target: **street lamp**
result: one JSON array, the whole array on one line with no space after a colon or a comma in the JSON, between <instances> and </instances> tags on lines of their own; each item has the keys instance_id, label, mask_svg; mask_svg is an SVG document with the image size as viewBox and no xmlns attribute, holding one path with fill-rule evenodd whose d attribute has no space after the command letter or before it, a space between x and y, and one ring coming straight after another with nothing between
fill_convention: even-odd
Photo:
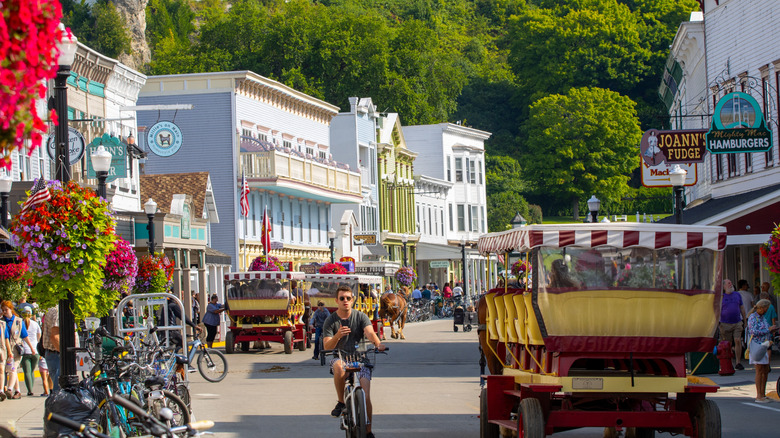
<instances>
[{"instance_id":1,"label":"street lamp","mask_svg":"<svg viewBox=\"0 0 780 438\"><path fill-rule=\"evenodd\" d=\"M335 263L335 256L334 243L336 236L336 231L332 228L328 231L327 235L330 243L330 259L331 263Z\"/></svg>"},{"instance_id":2,"label":"street lamp","mask_svg":"<svg viewBox=\"0 0 780 438\"><path fill-rule=\"evenodd\" d=\"M462 286L464 298L468 301L469 296L468 294L468 290L466 274L466 247L467 241L464 235L461 239L460 243L462 254L462 282L463 286Z\"/></svg>"},{"instance_id":3,"label":"street lamp","mask_svg":"<svg viewBox=\"0 0 780 438\"><path fill-rule=\"evenodd\" d=\"M682 217L684 186L687 175L687 171L676 164L669 173L669 179L674 191L675 203L675 222L678 224L682 224Z\"/></svg>"},{"instance_id":4,"label":"street lamp","mask_svg":"<svg viewBox=\"0 0 780 438\"><path fill-rule=\"evenodd\" d=\"M112 155L103 145L99 145L97 149L91 154L91 160L92 166L96 174L98 181L98 195L106 200L106 181L111 164Z\"/></svg>"},{"instance_id":5,"label":"street lamp","mask_svg":"<svg viewBox=\"0 0 780 438\"><path fill-rule=\"evenodd\" d=\"M54 108L57 114L57 125L55 129L55 176L63 184L67 183L70 179L68 114L67 95L67 83L78 46L76 37L66 30L64 25L60 22L59 27L63 38L56 44L59 51L57 72L54 82ZM59 313L60 343L60 367L59 386L63 388L75 386L79 381L76 368L75 351L75 337L74 296L72 291L68 291L66 298L59 301L58 305Z\"/></svg>"},{"instance_id":6,"label":"street lamp","mask_svg":"<svg viewBox=\"0 0 780 438\"><path fill-rule=\"evenodd\" d=\"M401 238L402 244L402 246L403 266L407 266L408 262L407 253L407 245L409 238L410 237L406 234L402 234Z\"/></svg>"},{"instance_id":7,"label":"street lamp","mask_svg":"<svg viewBox=\"0 0 780 438\"><path fill-rule=\"evenodd\" d=\"M1 199L0 214L3 218L0 218L0 225L7 230L8 226L8 222L7 218L8 214L8 200L12 185L13 180L7 175L2 175L0 178L0 195Z\"/></svg>"},{"instance_id":8,"label":"street lamp","mask_svg":"<svg viewBox=\"0 0 780 438\"><path fill-rule=\"evenodd\" d=\"M596 224L597 220L597 216L600 208L601 201L593 195L587 202L588 207L591 214L591 222Z\"/></svg>"},{"instance_id":9,"label":"street lamp","mask_svg":"<svg viewBox=\"0 0 780 438\"><path fill-rule=\"evenodd\" d=\"M154 254L155 250L155 243L154 220L155 214L157 210L157 203L150 197L144 205L144 210L148 218L149 222L147 226L149 237L148 246L150 254Z\"/></svg>"}]
</instances>

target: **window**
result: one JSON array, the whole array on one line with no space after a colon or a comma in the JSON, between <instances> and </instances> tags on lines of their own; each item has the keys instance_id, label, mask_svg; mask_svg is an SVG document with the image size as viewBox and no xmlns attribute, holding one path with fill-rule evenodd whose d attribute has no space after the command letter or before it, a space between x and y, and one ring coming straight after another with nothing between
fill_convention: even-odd
<instances>
[{"instance_id":1,"label":"window","mask_svg":"<svg viewBox=\"0 0 780 438\"><path fill-rule=\"evenodd\" d=\"M480 160L477 165L478 179L478 184L482 185L483 183L483 176L482 163Z\"/></svg>"},{"instance_id":2,"label":"window","mask_svg":"<svg viewBox=\"0 0 780 438\"><path fill-rule=\"evenodd\" d=\"M432 208L428 207L427 212L428 232L429 236L433 234L432 221L433 223L433 217L431 213L431 209Z\"/></svg>"},{"instance_id":3,"label":"window","mask_svg":"<svg viewBox=\"0 0 780 438\"><path fill-rule=\"evenodd\" d=\"M419 233L421 228L420 225L420 221L424 219L420 216L420 206L418 205L416 209L417 211L417 212L416 231Z\"/></svg>"},{"instance_id":4,"label":"window","mask_svg":"<svg viewBox=\"0 0 780 438\"><path fill-rule=\"evenodd\" d=\"M479 206L471 206L471 213L470 217L471 221L471 231L476 232L480 232L480 211Z\"/></svg>"},{"instance_id":5,"label":"window","mask_svg":"<svg viewBox=\"0 0 780 438\"><path fill-rule=\"evenodd\" d=\"M285 216L283 202L280 198L280 210L279 215L280 221L279 219L280 227L279 225L280 233L280 237L283 241L285 238Z\"/></svg>"},{"instance_id":6,"label":"window","mask_svg":"<svg viewBox=\"0 0 780 438\"><path fill-rule=\"evenodd\" d=\"M745 153L744 156L745 165L745 169L746 173L752 172L753 163L752 162L752 153Z\"/></svg>"},{"instance_id":7,"label":"window","mask_svg":"<svg viewBox=\"0 0 780 438\"><path fill-rule=\"evenodd\" d=\"M257 227L256 212L254 208L252 211L252 234L253 236L257 236L257 230L256 225Z\"/></svg>"},{"instance_id":8,"label":"window","mask_svg":"<svg viewBox=\"0 0 780 438\"><path fill-rule=\"evenodd\" d=\"M463 182L463 162L461 158L456 158L455 161L455 182Z\"/></svg>"},{"instance_id":9,"label":"window","mask_svg":"<svg viewBox=\"0 0 780 438\"><path fill-rule=\"evenodd\" d=\"M723 178L723 171L722 158L720 154L716 155L714 155L715 164L716 166L716 170L715 174L716 180L722 180Z\"/></svg>"},{"instance_id":10,"label":"window","mask_svg":"<svg viewBox=\"0 0 780 438\"><path fill-rule=\"evenodd\" d=\"M441 222L440 220L441 226L441 236L444 236L445 234L445 223L443 215L444 215L444 210L442 209L440 209L440 216Z\"/></svg>"},{"instance_id":11,"label":"window","mask_svg":"<svg viewBox=\"0 0 780 438\"><path fill-rule=\"evenodd\" d=\"M283 147L288 148L292 148L292 145L290 141L286 140L284 140L283 143Z\"/></svg>"},{"instance_id":12,"label":"window","mask_svg":"<svg viewBox=\"0 0 780 438\"><path fill-rule=\"evenodd\" d=\"M311 205L307 203L307 209L308 229L308 238L310 244L312 241L312 222L311 217L312 219Z\"/></svg>"},{"instance_id":13,"label":"window","mask_svg":"<svg viewBox=\"0 0 780 438\"><path fill-rule=\"evenodd\" d=\"M728 176L731 177L737 176L739 172L738 171L737 165L736 154L724 154L727 155Z\"/></svg>"},{"instance_id":14,"label":"window","mask_svg":"<svg viewBox=\"0 0 780 438\"><path fill-rule=\"evenodd\" d=\"M452 177L451 172L452 171L451 156L448 155L446 158L446 180L448 181L452 181Z\"/></svg>"},{"instance_id":15,"label":"window","mask_svg":"<svg viewBox=\"0 0 780 438\"><path fill-rule=\"evenodd\" d=\"M263 141L267 141L267 135L263 133L259 133L258 135L258 139Z\"/></svg>"},{"instance_id":16,"label":"window","mask_svg":"<svg viewBox=\"0 0 780 438\"><path fill-rule=\"evenodd\" d=\"M457 212L458 218L457 216L458 226L458 231L466 231L465 226L466 226L465 209L465 205L461 204L457 204Z\"/></svg>"},{"instance_id":17,"label":"window","mask_svg":"<svg viewBox=\"0 0 780 438\"><path fill-rule=\"evenodd\" d=\"M449 204L449 227L450 231L454 231L453 206L452 204Z\"/></svg>"},{"instance_id":18,"label":"window","mask_svg":"<svg viewBox=\"0 0 780 438\"><path fill-rule=\"evenodd\" d=\"M327 157L325 152L323 151L319 151L318 154L319 158L325 160Z\"/></svg>"},{"instance_id":19,"label":"window","mask_svg":"<svg viewBox=\"0 0 780 438\"><path fill-rule=\"evenodd\" d=\"M469 182L472 184L476 184L476 161L472 160L469 163L470 167L469 168Z\"/></svg>"},{"instance_id":20,"label":"window","mask_svg":"<svg viewBox=\"0 0 780 438\"><path fill-rule=\"evenodd\" d=\"M307 147L306 150L306 154L311 155L309 156L314 156L315 152L313 148L311 147Z\"/></svg>"}]
</instances>

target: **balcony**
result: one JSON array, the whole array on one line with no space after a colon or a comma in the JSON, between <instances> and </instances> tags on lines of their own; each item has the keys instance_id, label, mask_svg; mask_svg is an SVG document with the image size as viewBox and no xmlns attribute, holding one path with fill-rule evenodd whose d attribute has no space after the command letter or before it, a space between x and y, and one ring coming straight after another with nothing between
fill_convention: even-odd
<instances>
[{"instance_id":1,"label":"balcony","mask_svg":"<svg viewBox=\"0 0 780 438\"><path fill-rule=\"evenodd\" d=\"M241 162L250 188L260 188L292 196L332 203L358 203L362 201L360 173L350 171L348 165L330 160L316 158L293 149L280 147L269 142L242 136L240 146Z\"/></svg>"}]
</instances>

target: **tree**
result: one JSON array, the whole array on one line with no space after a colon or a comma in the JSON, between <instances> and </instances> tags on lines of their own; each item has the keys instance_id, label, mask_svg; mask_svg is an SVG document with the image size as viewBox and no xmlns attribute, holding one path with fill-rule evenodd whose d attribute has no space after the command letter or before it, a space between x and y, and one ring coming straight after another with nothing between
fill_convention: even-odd
<instances>
[{"instance_id":1,"label":"tree","mask_svg":"<svg viewBox=\"0 0 780 438\"><path fill-rule=\"evenodd\" d=\"M114 4L108 1L95 3L93 7L94 25L93 39L94 49L108 57L115 58L124 53L129 54L131 51L131 39L122 19Z\"/></svg>"},{"instance_id":2,"label":"tree","mask_svg":"<svg viewBox=\"0 0 780 438\"><path fill-rule=\"evenodd\" d=\"M528 137L524 176L526 181L536 193L552 198L559 202L572 202L575 220L578 216L579 200L594 194L600 199L618 201L626 191L630 174L639 165L638 144L642 136L633 101L613 91L597 88L572 88L567 94L549 96L538 100L530 107L530 115L525 127Z\"/></svg>"},{"instance_id":3,"label":"tree","mask_svg":"<svg viewBox=\"0 0 780 438\"><path fill-rule=\"evenodd\" d=\"M503 231L510 228L510 222L518 212L527 219L530 217L529 208L527 203L521 195L515 192L501 192L487 195L488 231L491 232Z\"/></svg>"},{"instance_id":4,"label":"tree","mask_svg":"<svg viewBox=\"0 0 780 438\"><path fill-rule=\"evenodd\" d=\"M521 175L521 169L519 163L513 157L497 155L486 154L485 164L486 170L486 191L487 195L509 191L519 193L523 191L524 187Z\"/></svg>"}]
</instances>

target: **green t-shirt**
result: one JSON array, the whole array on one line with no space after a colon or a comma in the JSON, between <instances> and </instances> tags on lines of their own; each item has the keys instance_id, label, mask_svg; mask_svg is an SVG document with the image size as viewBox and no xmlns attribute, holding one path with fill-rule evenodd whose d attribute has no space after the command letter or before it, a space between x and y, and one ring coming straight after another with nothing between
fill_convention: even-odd
<instances>
[{"instance_id":1,"label":"green t-shirt","mask_svg":"<svg viewBox=\"0 0 780 438\"><path fill-rule=\"evenodd\" d=\"M365 313L353 309L348 319L348 325L351 330L350 334L340 340L335 349L351 352L355 352L357 346L364 337L364 329L371 325L371 321ZM325 321L323 325L323 337L326 338L335 336L341 326L341 318L337 312L333 312Z\"/></svg>"}]
</instances>

